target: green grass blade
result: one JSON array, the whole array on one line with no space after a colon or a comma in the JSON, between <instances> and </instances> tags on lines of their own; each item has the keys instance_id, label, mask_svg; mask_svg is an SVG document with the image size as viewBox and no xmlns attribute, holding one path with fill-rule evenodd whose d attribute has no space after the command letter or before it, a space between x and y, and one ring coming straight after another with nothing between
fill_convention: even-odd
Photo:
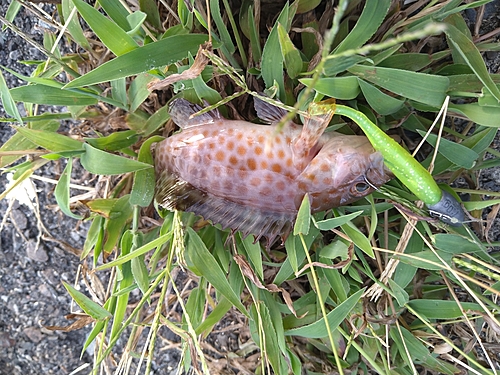
<instances>
[{"instance_id":1,"label":"green grass blade","mask_svg":"<svg viewBox=\"0 0 500 375\"><path fill-rule=\"evenodd\" d=\"M439 152L447 159L456 165L463 168L468 169L472 169L479 158L479 154L467 147L461 144L456 143L442 137L439 144ZM433 134L429 134L426 140L430 144L435 147L437 142L437 136ZM418 131L422 136L426 133L422 131Z\"/></svg>"},{"instance_id":2,"label":"green grass blade","mask_svg":"<svg viewBox=\"0 0 500 375\"><path fill-rule=\"evenodd\" d=\"M500 103L500 91L491 78L480 53L472 41L465 35L458 30L455 26L448 24L445 32L450 41L463 58L467 64L495 98Z\"/></svg>"},{"instance_id":3,"label":"green grass blade","mask_svg":"<svg viewBox=\"0 0 500 375\"><path fill-rule=\"evenodd\" d=\"M277 28L278 24L282 24L287 32L289 31L292 19L295 13L295 7L285 4L264 46L261 65L261 73L267 88L272 87L276 81L279 88L279 97L281 101L285 102L285 91L283 73L283 57L282 57Z\"/></svg>"},{"instance_id":4,"label":"green grass blade","mask_svg":"<svg viewBox=\"0 0 500 375\"><path fill-rule=\"evenodd\" d=\"M18 132L0 147L0 152L8 153L10 151L16 151L27 150L35 148L36 144L31 141ZM56 132L59 127L59 123L55 121L44 121L42 122L37 122L32 124L32 129L37 130L45 130L51 132ZM25 155L0 155L0 168L3 168L8 165L14 162Z\"/></svg>"},{"instance_id":5,"label":"green grass blade","mask_svg":"<svg viewBox=\"0 0 500 375\"><path fill-rule=\"evenodd\" d=\"M196 232L192 228L188 227L187 230L188 235L189 235L186 248L187 254L199 272L223 295L237 308L247 317L248 313L241 302L239 297L232 288L219 265Z\"/></svg>"},{"instance_id":6,"label":"green grass blade","mask_svg":"<svg viewBox=\"0 0 500 375\"><path fill-rule=\"evenodd\" d=\"M91 47L81 28L77 14L73 10L75 7L72 0L62 0L61 4L62 6L62 11L66 26L74 41L83 48L87 50L91 50Z\"/></svg>"},{"instance_id":7,"label":"green grass blade","mask_svg":"<svg viewBox=\"0 0 500 375\"><path fill-rule=\"evenodd\" d=\"M259 242L254 243L251 236L247 236L246 238L241 238L241 242L247 254L248 258L260 280L264 280L264 270L262 260L262 256L261 247Z\"/></svg>"},{"instance_id":8,"label":"green grass blade","mask_svg":"<svg viewBox=\"0 0 500 375\"><path fill-rule=\"evenodd\" d=\"M108 48L117 56L125 54L139 47L132 37L127 34L125 30L91 6L81 0L72 0L78 11L90 27L107 48Z\"/></svg>"},{"instance_id":9,"label":"green grass blade","mask_svg":"<svg viewBox=\"0 0 500 375\"><path fill-rule=\"evenodd\" d=\"M60 177L55 189L54 194L58 205L62 212L68 216L78 220L83 218L81 215L77 215L71 212L69 203L70 195L69 187L72 168L72 158L69 158L66 166L63 172Z\"/></svg>"},{"instance_id":10,"label":"green grass blade","mask_svg":"<svg viewBox=\"0 0 500 375\"><path fill-rule=\"evenodd\" d=\"M440 374L452 375L456 373L456 367L443 361L438 359L431 355L425 345L409 331L402 327L400 327L400 331L394 326L390 331L390 335L401 352L410 354L411 358L410 360L419 364L425 364L427 368L432 368ZM402 331L402 338L398 333Z\"/></svg>"},{"instance_id":11,"label":"green grass blade","mask_svg":"<svg viewBox=\"0 0 500 375\"><path fill-rule=\"evenodd\" d=\"M21 9L22 5L19 1L13 0L9 5L7 11L5 15L6 20L13 22L15 18L18 14L20 9ZM7 25L4 24L2 27L2 31L6 30Z\"/></svg>"},{"instance_id":12,"label":"green grass blade","mask_svg":"<svg viewBox=\"0 0 500 375\"><path fill-rule=\"evenodd\" d=\"M145 163L108 153L93 147L88 144L84 144L85 152L80 158L82 166L91 173L103 175L116 175L136 171L138 170L152 168L150 164Z\"/></svg>"},{"instance_id":13,"label":"green grass blade","mask_svg":"<svg viewBox=\"0 0 500 375\"><path fill-rule=\"evenodd\" d=\"M378 114L383 115L389 115L395 113L403 107L405 101L393 97L386 94L374 86L358 78L358 83L368 103Z\"/></svg>"},{"instance_id":14,"label":"green grass blade","mask_svg":"<svg viewBox=\"0 0 500 375\"><path fill-rule=\"evenodd\" d=\"M366 2L362 13L353 29L351 31L343 41L339 44L335 50L335 53L343 52L347 50L359 48L367 42L375 33L383 21L388 11L391 4L391 0L372 0Z\"/></svg>"},{"instance_id":15,"label":"green grass blade","mask_svg":"<svg viewBox=\"0 0 500 375\"><path fill-rule=\"evenodd\" d=\"M58 133L44 130L36 130L23 127L16 127L16 130L22 135L34 143L43 148L49 150L53 152L70 151L83 151L84 149L83 143Z\"/></svg>"},{"instance_id":16,"label":"green grass blade","mask_svg":"<svg viewBox=\"0 0 500 375\"><path fill-rule=\"evenodd\" d=\"M14 118L18 121L20 125L23 125L23 121L13 98L2 73L0 70L0 98L6 113Z\"/></svg>"},{"instance_id":17,"label":"green grass blade","mask_svg":"<svg viewBox=\"0 0 500 375\"><path fill-rule=\"evenodd\" d=\"M155 173L154 168L135 171L134 182L132 188L130 201L132 205L137 205L143 207L148 207L153 200L155 188ZM162 141L163 137L155 136L150 138L142 144L137 161L153 165L153 158L151 154L151 143Z\"/></svg>"},{"instance_id":18,"label":"green grass blade","mask_svg":"<svg viewBox=\"0 0 500 375\"><path fill-rule=\"evenodd\" d=\"M365 80L371 82L392 92L412 100L439 108L442 104L446 96L449 83L449 78L442 76L420 73L397 69L357 65L347 69L352 73Z\"/></svg>"},{"instance_id":19,"label":"green grass blade","mask_svg":"<svg viewBox=\"0 0 500 375\"><path fill-rule=\"evenodd\" d=\"M134 144L138 141L140 137L134 130L130 130L113 133L105 137L95 138L85 138L86 142L94 147L102 150L111 151L117 151L125 148L130 146Z\"/></svg>"},{"instance_id":20,"label":"green grass blade","mask_svg":"<svg viewBox=\"0 0 500 375\"><path fill-rule=\"evenodd\" d=\"M408 302L409 306L420 314L428 319L456 319L463 316L460 306L462 307L464 311L481 311L483 310L479 304L468 302L461 302L459 307L456 301L448 300L416 299Z\"/></svg>"},{"instance_id":21,"label":"green grass blade","mask_svg":"<svg viewBox=\"0 0 500 375\"><path fill-rule=\"evenodd\" d=\"M84 312L98 321L102 321L108 319L112 316L109 311L108 311L92 300L77 290L72 286L63 281L64 286L68 292L78 305Z\"/></svg>"},{"instance_id":22,"label":"green grass blade","mask_svg":"<svg viewBox=\"0 0 500 375\"><path fill-rule=\"evenodd\" d=\"M128 93L130 106L129 111L134 113L139 107L148 97L151 94L147 87L148 83L155 79L153 75L146 73L141 73L136 77L130 85Z\"/></svg>"},{"instance_id":23,"label":"green grass blade","mask_svg":"<svg viewBox=\"0 0 500 375\"><path fill-rule=\"evenodd\" d=\"M370 242L366 236L351 222L349 221L344 224L340 225L345 234L350 238L353 243L365 253L372 258L374 258L373 250ZM334 211L336 217L341 217L336 209Z\"/></svg>"},{"instance_id":24,"label":"green grass blade","mask_svg":"<svg viewBox=\"0 0 500 375\"><path fill-rule=\"evenodd\" d=\"M222 18L220 10L220 4L219 0L210 0L210 9L212 16L213 20L216 24L218 33L223 44L231 55L236 51L236 47L234 45L228 30L224 21Z\"/></svg>"},{"instance_id":25,"label":"green grass blade","mask_svg":"<svg viewBox=\"0 0 500 375\"><path fill-rule=\"evenodd\" d=\"M113 261L100 266L95 269L97 270L102 270L117 266L129 261L133 258L139 256L148 252L157 247L161 246L166 243L172 239L172 233L171 231L167 233L144 245L137 249L133 252L125 256L121 256L117 259Z\"/></svg>"},{"instance_id":26,"label":"green grass blade","mask_svg":"<svg viewBox=\"0 0 500 375\"><path fill-rule=\"evenodd\" d=\"M252 52L252 56L255 63L257 64L260 62L262 55L262 50L260 42L259 34L257 29L258 27L255 22L254 13L254 9L253 5L249 5L247 13L248 17L247 21L248 25L250 41ZM244 28L243 24L241 27Z\"/></svg>"},{"instance_id":27,"label":"green grass blade","mask_svg":"<svg viewBox=\"0 0 500 375\"><path fill-rule=\"evenodd\" d=\"M187 57L189 53L195 55L200 45L208 40L207 35L197 34L192 34L188 35L175 35L141 47L107 62L90 72L68 83L64 88L87 86L129 76L138 74L174 63Z\"/></svg>"},{"instance_id":28,"label":"green grass blade","mask_svg":"<svg viewBox=\"0 0 500 375\"><path fill-rule=\"evenodd\" d=\"M349 68L353 66L366 60L367 58L363 56L359 56L355 55L351 56L343 56L331 55L327 57L324 65L323 70L324 75L328 77L334 76L345 71Z\"/></svg>"},{"instance_id":29,"label":"green grass blade","mask_svg":"<svg viewBox=\"0 0 500 375\"><path fill-rule=\"evenodd\" d=\"M74 105L83 106L94 105L99 102L96 98L84 93L71 90L63 90L60 88L38 84L28 85L17 87L11 90L12 98L16 101L36 104L40 104L62 106L76 106Z\"/></svg>"},{"instance_id":30,"label":"green grass blade","mask_svg":"<svg viewBox=\"0 0 500 375\"><path fill-rule=\"evenodd\" d=\"M440 233L433 236L436 248L455 255L467 253L471 254L482 250L480 246L475 242L471 240L460 235L454 234L444 234Z\"/></svg>"},{"instance_id":31,"label":"green grass blade","mask_svg":"<svg viewBox=\"0 0 500 375\"><path fill-rule=\"evenodd\" d=\"M343 77L336 77L322 78L318 79L314 87L313 87L316 91L333 98L345 100L351 100L357 97L360 91L357 77L353 76L347 76ZM310 86L313 82L313 78L305 78L298 80L307 86Z\"/></svg>"},{"instance_id":32,"label":"green grass blade","mask_svg":"<svg viewBox=\"0 0 500 375\"><path fill-rule=\"evenodd\" d=\"M158 29L162 28L161 27L161 21L158 6L155 0L139 0L139 4L141 11L142 11L147 14L147 22L148 22L153 26Z\"/></svg>"},{"instance_id":33,"label":"green grass blade","mask_svg":"<svg viewBox=\"0 0 500 375\"><path fill-rule=\"evenodd\" d=\"M293 233L295 236L299 234L307 235L309 232L311 220L310 202L309 195L305 194L300 206L297 217L294 227L294 231Z\"/></svg>"},{"instance_id":34,"label":"green grass blade","mask_svg":"<svg viewBox=\"0 0 500 375\"><path fill-rule=\"evenodd\" d=\"M168 106L164 106L148 118L144 125L145 126L141 129L137 131L141 133L146 137L150 135L156 131L170 119L169 109Z\"/></svg>"},{"instance_id":35,"label":"green grass blade","mask_svg":"<svg viewBox=\"0 0 500 375\"><path fill-rule=\"evenodd\" d=\"M99 0L99 3L110 18L121 28L126 31L129 31L129 24L127 18L130 13L123 5L120 1L112 0Z\"/></svg>"},{"instance_id":36,"label":"green grass blade","mask_svg":"<svg viewBox=\"0 0 500 375\"><path fill-rule=\"evenodd\" d=\"M326 230L330 230L337 227L342 225L350 221L359 216L359 215L363 213L363 211L359 211L349 214L324 220L318 221L315 222L315 225L318 229L326 231Z\"/></svg>"},{"instance_id":37,"label":"green grass blade","mask_svg":"<svg viewBox=\"0 0 500 375\"><path fill-rule=\"evenodd\" d=\"M289 37L288 33L282 25L278 23L277 27L278 33L278 38L284 63L288 74L291 79L295 78L302 72L303 64L301 55L299 51L295 46Z\"/></svg>"},{"instance_id":38,"label":"green grass blade","mask_svg":"<svg viewBox=\"0 0 500 375\"><path fill-rule=\"evenodd\" d=\"M107 234L103 249L107 254L111 253L117 244L124 241L125 236L122 236L122 232L127 224L132 219L133 208L129 201L129 195L125 195L117 199L113 200L113 204L109 213L109 217L106 221L105 228ZM121 245L121 251L124 252L127 248ZM130 268L130 264L128 263L123 265L126 266Z\"/></svg>"},{"instance_id":39,"label":"green grass blade","mask_svg":"<svg viewBox=\"0 0 500 375\"><path fill-rule=\"evenodd\" d=\"M364 288L353 294L333 310L327 314L327 324L333 329L339 326L342 322L355 307L359 303L364 290ZM325 322L323 317L317 321L311 324L298 328L291 329L286 331L284 335L291 336L299 336L309 338L323 338L327 336L327 331L325 328Z\"/></svg>"},{"instance_id":40,"label":"green grass blade","mask_svg":"<svg viewBox=\"0 0 500 375\"><path fill-rule=\"evenodd\" d=\"M458 113L465 116L474 122L481 125L486 126L493 127L497 128L500 127L500 123L498 120L500 117L500 107L482 106L476 103L463 104L459 104L449 103L448 110L453 113L453 112Z\"/></svg>"}]
</instances>

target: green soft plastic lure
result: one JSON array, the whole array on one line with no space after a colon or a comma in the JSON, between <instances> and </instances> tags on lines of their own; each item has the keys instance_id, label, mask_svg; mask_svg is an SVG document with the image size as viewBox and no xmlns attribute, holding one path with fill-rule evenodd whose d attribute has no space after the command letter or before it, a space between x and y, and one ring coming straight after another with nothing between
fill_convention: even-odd
<instances>
[{"instance_id":1,"label":"green soft plastic lure","mask_svg":"<svg viewBox=\"0 0 500 375\"><path fill-rule=\"evenodd\" d=\"M351 108L341 105L337 105L335 113L349 118L358 124L370 141L373 147L382 154L386 167L414 194L428 206L431 215L452 226L460 226L464 221L464 212L459 202L449 193L440 189L430 173L419 163L402 147L390 137L382 131L362 113Z\"/></svg>"}]
</instances>

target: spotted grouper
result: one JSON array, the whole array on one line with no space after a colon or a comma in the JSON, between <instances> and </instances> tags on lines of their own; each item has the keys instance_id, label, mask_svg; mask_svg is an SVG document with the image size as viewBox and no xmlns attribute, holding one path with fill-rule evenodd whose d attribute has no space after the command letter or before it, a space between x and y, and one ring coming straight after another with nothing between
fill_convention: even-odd
<instances>
[{"instance_id":1,"label":"spotted grouper","mask_svg":"<svg viewBox=\"0 0 500 375\"><path fill-rule=\"evenodd\" d=\"M289 121L280 131L275 126L287 112L258 99L254 100L258 117L271 125L261 125L248 122L224 119L216 110L193 117L203 108L184 99L175 99L170 106L171 119L183 130L158 144L156 149L155 166L157 177L156 202L165 208L192 212L226 228L242 231L243 235L254 234L257 240L264 235L272 243L277 236L286 237L292 227L305 193L309 196L312 212L322 211L350 203L364 197L393 177L385 167L381 154L375 151L366 137L324 131L333 115L333 110L305 117L304 127Z\"/></svg>"}]
</instances>

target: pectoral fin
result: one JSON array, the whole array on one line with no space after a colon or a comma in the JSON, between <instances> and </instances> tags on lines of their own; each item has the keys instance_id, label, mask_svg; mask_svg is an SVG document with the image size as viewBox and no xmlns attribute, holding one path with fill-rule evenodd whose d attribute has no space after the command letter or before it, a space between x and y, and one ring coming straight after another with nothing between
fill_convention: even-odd
<instances>
[{"instance_id":1,"label":"pectoral fin","mask_svg":"<svg viewBox=\"0 0 500 375\"><path fill-rule=\"evenodd\" d=\"M175 209L194 213L216 224L221 224L224 229L229 228L236 231L241 231L244 237L254 233L256 242L262 237L267 237L268 248L279 236L285 240L291 230L292 224L296 217L296 213L285 213L263 210L236 203L222 197L202 191L168 171L163 171L158 177L156 189L156 200L159 205L171 210Z\"/></svg>"},{"instance_id":2,"label":"pectoral fin","mask_svg":"<svg viewBox=\"0 0 500 375\"><path fill-rule=\"evenodd\" d=\"M316 103L311 103L308 109L309 117L306 118L300 135L293 145L294 159L298 161L302 160L307 161L312 157L311 153L317 152L315 147L328 125L335 112L335 99L330 99Z\"/></svg>"}]
</instances>

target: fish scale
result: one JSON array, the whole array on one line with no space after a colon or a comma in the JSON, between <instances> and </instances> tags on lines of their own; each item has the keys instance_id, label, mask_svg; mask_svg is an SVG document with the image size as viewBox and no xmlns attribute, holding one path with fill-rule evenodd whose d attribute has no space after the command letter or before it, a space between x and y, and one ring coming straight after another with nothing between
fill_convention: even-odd
<instances>
[{"instance_id":1,"label":"fish scale","mask_svg":"<svg viewBox=\"0 0 500 375\"><path fill-rule=\"evenodd\" d=\"M381 155L373 149L368 140L362 136L347 136L332 132L323 133L334 113L312 116L304 127L290 122L279 132L275 125L284 115L283 111L263 102L255 102L258 115L272 125L259 125L248 122L223 119L216 110L193 117L202 108L183 99L176 99L170 106L171 117L183 130L157 145L155 163L157 178L156 201L165 208L191 211L225 227L242 231L246 235L252 233L258 238L265 235L271 243L277 235L286 236L296 217L299 206L306 192L310 196L312 212L317 212L350 203L371 193L373 189L388 181L391 177L390 173L385 169Z\"/></svg>"}]
</instances>

